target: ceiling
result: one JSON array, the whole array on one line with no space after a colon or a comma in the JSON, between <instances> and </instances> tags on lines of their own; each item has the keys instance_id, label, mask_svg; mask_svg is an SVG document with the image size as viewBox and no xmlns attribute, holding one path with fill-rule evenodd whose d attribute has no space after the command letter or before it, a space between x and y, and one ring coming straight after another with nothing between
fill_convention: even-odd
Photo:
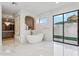
<instances>
[{"instance_id":1,"label":"ceiling","mask_svg":"<svg viewBox=\"0 0 79 59\"><path fill-rule=\"evenodd\" d=\"M21 9L26 10L31 13L36 14L34 15L38 15L47 11L55 9L65 5L71 4L73 3L68 3L64 2L62 3L48 2L16 2L16 5L13 5L12 2L0 2L1 6L2 4L2 9L3 13L10 14L14 14Z\"/></svg>"}]
</instances>

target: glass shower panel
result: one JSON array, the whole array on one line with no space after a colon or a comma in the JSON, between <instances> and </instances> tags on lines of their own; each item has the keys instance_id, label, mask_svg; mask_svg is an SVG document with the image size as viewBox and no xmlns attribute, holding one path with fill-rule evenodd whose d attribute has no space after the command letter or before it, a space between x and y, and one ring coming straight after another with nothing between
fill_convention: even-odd
<instances>
[{"instance_id":1,"label":"glass shower panel","mask_svg":"<svg viewBox=\"0 0 79 59\"><path fill-rule=\"evenodd\" d=\"M77 25L78 21L77 23L78 17L78 12L76 11L72 12L66 13L64 15L64 42L66 43L73 44L77 45L78 43L78 34L77 36L78 29L77 31L78 27Z\"/></svg>"},{"instance_id":2,"label":"glass shower panel","mask_svg":"<svg viewBox=\"0 0 79 59\"><path fill-rule=\"evenodd\" d=\"M53 34L54 38L54 41L58 41L63 42L63 15L58 15L54 16L54 32L53 30L54 34L54 36Z\"/></svg>"}]
</instances>

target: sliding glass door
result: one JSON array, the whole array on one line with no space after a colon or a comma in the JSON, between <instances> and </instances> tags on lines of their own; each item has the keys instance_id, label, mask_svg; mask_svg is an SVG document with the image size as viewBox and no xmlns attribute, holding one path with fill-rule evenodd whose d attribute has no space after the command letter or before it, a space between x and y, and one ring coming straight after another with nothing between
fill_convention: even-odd
<instances>
[{"instance_id":1,"label":"sliding glass door","mask_svg":"<svg viewBox=\"0 0 79 59\"><path fill-rule=\"evenodd\" d=\"M78 39L78 35L79 37L78 33L79 29L78 31L78 11L73 11L65 13L64 13L53 16L53 40L56 41L65 43L69 44L78 45L79 40Z\"/></svg>"},{"instance_id":2,"label":"sliding glass door","mask_svg":"<svg viewBox=\"0 0 79 59\"><path fill-rule=\"evenodd\" d=\"M77 36L78 30L77 31L78 28L78 23L77 25L78 21L78 11L72 11L74 12L65 13L64 16L64 42L66 43L78 45L78 34Z\"/></svg>"},{"instance_id":3,"label":"sliding glass door","mask_svg":"<svg viewBox=\"0 0 79 59\"><path fill-rule=\"evenodd\" d=\"M54 29L53 28L54 31L54 36L53 34L54 41L64 42L63 41L63 15L57 15L55 16L54 17L54 21L53 19L54 27L53 25Z\"/></svg>"}]
</instances>

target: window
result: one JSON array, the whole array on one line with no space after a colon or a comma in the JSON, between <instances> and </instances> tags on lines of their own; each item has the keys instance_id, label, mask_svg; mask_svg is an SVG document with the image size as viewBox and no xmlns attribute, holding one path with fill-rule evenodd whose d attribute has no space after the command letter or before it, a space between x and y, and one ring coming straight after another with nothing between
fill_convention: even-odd
<instances>
[{"instance_id":1,"label":"window","mask_svg":"<svg viewBox=\"0 0 79 59\"><path fill-rule=\"evenodd\" d=\"M63 15L56 15L58 16L54 16L54 23L57 24L55 23L59 23L63 22Z\"/></svg>"},{"instance_id":2,"label":"window","mask_svg":"<svg viewBox=\"0 0 79 59\"><path fill-rule=\"evenodd\" d=\"M64 42L66 43L78 45L78 34L77 36L78 28L77 24L78 22L77 23L78 17L78 11L72 11L74 12L69 12L64 14Z\"/></svg>"},{"instance_id":3,"label":"window","mask_svg":"<svg viewBox=\"0 0 79 59\"><path fill-rule=\"evenodd\" d=\"M78 26L79 28L78 23L79 25L78 20L78 13L79 11L70 11L72 12L68 12L56 15L53 16L53 40L59 42L67 43L68 44L79 45L79 39L78 41L79 33Z\"/></svg>"},{"instance_id":4,"label":"window","mask_svg":"<svg viewBox=\"0 0 79 59\"><path fill-rule=\"evenodd\" d=\"M72 12L66 13L64 15L64 21L73 21L71 22L77 21L77 17L78 15L77 11Z\"/></svg>"},{"instance_id":5,"label":"window","mask_svg":"<svg viewBox=\"0 0 79 59\"><path fill-rule=\"evenodd\" d=\"M44 17L43 17L39 19L39 23L44 24L46 24L48 22L48 18Z\"/></svg>"},{"instance_id":6,"label":"window","mask_svg":"<svg viewBox=\"0 0 79 59\"><path fill-rule=\"evenodd\" d=\"M55 15L54 18L54 35L53 33L54 37L53 35L55 41L58 41L63 42L63 14L59 14L61 15Z\"/></svg>"}]
</instances>

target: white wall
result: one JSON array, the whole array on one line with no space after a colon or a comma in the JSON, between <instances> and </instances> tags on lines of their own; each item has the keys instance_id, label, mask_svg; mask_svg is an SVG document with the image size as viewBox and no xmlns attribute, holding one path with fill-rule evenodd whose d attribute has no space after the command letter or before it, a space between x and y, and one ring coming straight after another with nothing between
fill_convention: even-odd
<instances>
[{"instance_id":1,"label":"white wall","mask_svg":"<svg viewBox=\"0 0 79 59\"><path fill-rule=\"evenodd\" d=\"M2 45L2 8L0 4L0 45Z\"/></svg>"},{"instance_id":2,"label":"white wall","mask_svg":"<svg viewBox=\"0 0 79 59\"><path fill-rule=\"evenodd\" d=\"M11 14L3 13L2 11L2 16L3 18L7 18L14 19L14 16Z\"/></svg>"},{"instance_id":3,"label":"white wall","mask_svg":"<svg viewBox=\"0 0 79 59\"><path fill-rule=\"evenodd\" d=\"M36 24L36 29L40 31L41 32L43 32L45 36L44 39L45 40L50 41L48 40L52 40L52 35L53 37L52 32L53 34L52 30L52 26L51 28L52 24L52 19L51 15L42 15L37 18L43 17L47 17L48 19L48 23L46 24Z\"/></svg>"},{"instance_id":4,"label":"white wall","mask_svg":"<svg viewBox=\"0 0 79 59\"><path fill-rule=\"evenodd\" d=\"M15 39L17 42L21 40L19 40L20 38L20 16L18 15L16 16L15 17Z\"/></svg>"}]
</instances>

